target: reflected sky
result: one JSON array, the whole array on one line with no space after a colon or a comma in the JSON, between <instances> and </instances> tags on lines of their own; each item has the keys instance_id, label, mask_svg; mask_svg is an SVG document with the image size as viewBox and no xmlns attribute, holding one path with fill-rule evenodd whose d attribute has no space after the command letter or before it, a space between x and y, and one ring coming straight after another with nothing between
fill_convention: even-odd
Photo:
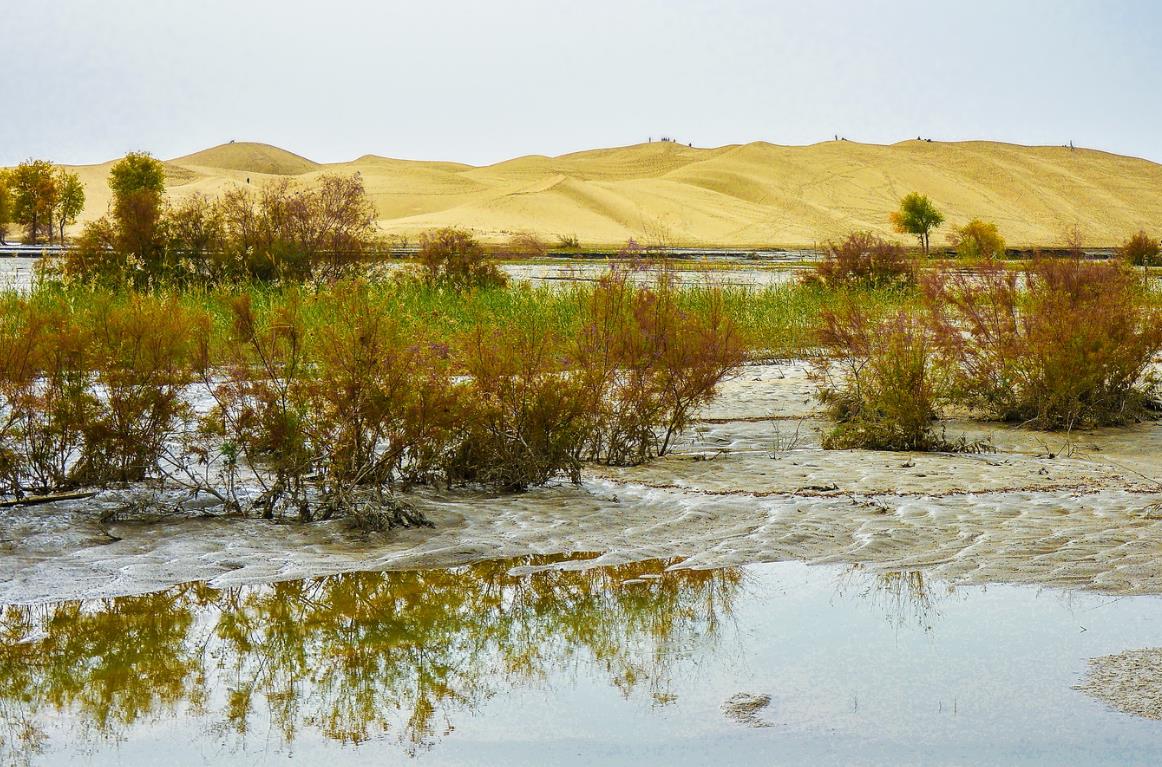
<instances>
[{"instance_id":1,"label":"reflected sky","mask_svg":"<svg viewBox=\"0 0 1162 767\"><path fill-rule=\"evenodd\" d=\"M1075 690L1087 658L1131 647L1162 645L1162 599L1114 598L1008 586L950 588L915 571L889 573L785 563L720 570L669 570L675 560L579 570L581 555L497 561L449 570L354 574L224 590L193 584L146 596L4 608L0 622L0 764L269 764L290 760L350 764L826 764L1155 764L1162 760L1162 724L1115 713ZM726 709L740 699L758 707L743 717Z\"/></svg>"}]
</instances>

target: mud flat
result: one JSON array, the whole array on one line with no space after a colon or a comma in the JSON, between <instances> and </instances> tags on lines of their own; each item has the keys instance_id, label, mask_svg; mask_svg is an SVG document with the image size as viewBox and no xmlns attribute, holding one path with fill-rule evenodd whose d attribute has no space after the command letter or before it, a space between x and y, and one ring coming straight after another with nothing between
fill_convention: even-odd
<instances>
[{"instance_id":1,"label":"mud flat","mask_svg":"<svg viewBox=\"0 0 1162 767\"><path fill-rule=\"evenodd\" d=\"M646 466L626 469L592 468L578 487L562 484L511 496L464 491L418 493L412 500L436 523L435 529L360 536L336 524L297 526L187 514L148 523L95 521L127 501L124 493L106 492L92 499L23 509L0 517L0 601L11 603L142 593L197 579L219 585L299 578L349 571L460 565L494 558L589 551L600 555L570 568L679 557L683 568L710 568L790 559L816 563L857 563L882 571L922 568L935 577L958 583L1024 583L1118 594L1162 594L1162 572L1156 562L1162 543L1161 485L1162 427L1154 423L1060 437L977 423L951 423L948 434L990 439L996 451L978 454L915 454L821 450L818 439L826 424L817 417L804 364L750 366L723 387L722 395L674 454Z\"/></svg>"}]
</instances>

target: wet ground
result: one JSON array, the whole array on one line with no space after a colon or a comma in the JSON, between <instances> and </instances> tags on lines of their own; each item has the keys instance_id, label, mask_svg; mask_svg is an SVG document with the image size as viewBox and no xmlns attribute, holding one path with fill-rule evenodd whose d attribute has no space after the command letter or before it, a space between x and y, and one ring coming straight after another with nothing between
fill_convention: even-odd
<instances>
[{"instance_id":1,"label":"wet ground","mask_svg":"<svg viewBox=\"0 0 1162 767\"><path fill-rule=\"evenodd\" d=\"M931 576L959 583L1022 583L1116 594L1162 594L1162 484L1162 423L1077 433L1067 437L974 422L948 423L948 436L988 442L988 451L974 454L916 454L821 450L822 430L804 363L748 366L729 383L672 455L631 469L590 468L580 485L559 484L519 494L430 491L409 496L437 527L356 538L339 524L281 525L261 521L180 516L147 523L98 521L129 500L125 492L106 492L88 500L38 506L0 516L0 602L25 602L142 593L193 580L229 585L306 577L354 570L450 566L506 557L596 551L601 565L679 557L689 566L708 568L793 559L816 563L857 563L883 570L924 568Z\"/></svg>"}]
</instances>

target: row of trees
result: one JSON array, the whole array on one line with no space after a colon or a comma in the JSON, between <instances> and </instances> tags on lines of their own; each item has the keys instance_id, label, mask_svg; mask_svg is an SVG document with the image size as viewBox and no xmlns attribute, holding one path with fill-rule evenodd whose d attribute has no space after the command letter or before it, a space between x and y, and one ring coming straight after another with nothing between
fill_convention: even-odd
<instances>
[{"instance_id":1,"label":"row of trees","mask_svg":"<svg viewBox=\"0 0 1162 767\"><path fill-rule=\"evenodd\" d=\"M146 153L131 153L111 167L108 181L113 197L110 213L86 227L66 262L65 271L73 277L131 283L139 287L159 281L190 282L215 282L232 279L328 280L343 276L363 261L376 244L375 212L359 176L324 175L313 187L302 187L283 179L255 191L237 186L214 200L199 194L176 203L167 200L163 164Z\"/></svg>"},{"instance_id":2,"label":"row of trees","mask_svg":"<svg viewBox=\"0 0 1162 767\"><path fill-rule=\"evenodd\" d=\"M899 209L889 215L889 219L896 232L916 236L926 258L929 254L931 233L945 222L945 218L927 196L912 192L901 199ZM962 227L955 228L949 236L949 241L959 257L971 259L1003 257L1006 251L1006 244L995 223L987 222L975 217Z\"/></svg>"},{"instance_id":3,"label":"row of trees","mask_svg":"<svg viewBox=\"0 0 1162 767\"><path fill-rule=\"evenodd\" d=\"M897 232L916 236L924 255L929 256L931 233L945 222L945 217L927 196L914 192L902 198L898 210L890 214L890 221ZM949 242L959 257L971 259L1003 257L1006 251L1006 244L995 223L987 222L975 217L962 227L955 228L949 236ZM1145 231L1139 231L1121 246L1120 255L1132 265L1149 266L1158 264L1162 250L1158 238L1149 236ZM1069 238L1073 249L1080 250L1080 237L1072 233Z\"/></svg>"},{"instance_id":4,"label":"row of trees","mask_svg":"<svg viewBox=\"0 0 1162 767\"><path fill-rule=\"evenodd\" d=\"M50 245L55 238L63 245L65 228L75 223L84 207L85 199L84 187L78 175L48 161L29 159L8 170L0 169L0 244L7 244L8 226L15 224L24 230L24 241L32 245L46 240Z\"/></svg>"}]
</instances>

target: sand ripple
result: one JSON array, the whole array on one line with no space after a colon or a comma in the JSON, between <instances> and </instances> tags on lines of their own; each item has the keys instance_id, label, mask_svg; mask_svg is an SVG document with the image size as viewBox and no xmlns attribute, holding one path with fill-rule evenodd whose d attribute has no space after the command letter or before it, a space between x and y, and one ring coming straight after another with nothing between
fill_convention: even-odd
<instances>
[{"instance_id":1,"label":"sand ripple","mask_svg":"<svg viewBox=\"0 0 1162 767\"><path fill-rule=\"evenodd\" d=\"M0 514L0 603L146 592L191 579L229 585L355 570L457 565L490 558L587 551L598 557L568 565L582 567L665 557L685 557L684 567L712 567L794 559L817 563L859 563L880 570L923 569L934 577L963 582L1019 582L1124 594L1161 594L1162 486L1155 482L1162 431L1159 425L1086 433L1061 450L1061 439L970 423L965 428L996 433L999 452L980 455L908 454L824 451L818 447L819 419L804 410L802 365L752 367L730 384L682 452L642 468L590 471L580 486L558 485L512 496L468 491L419 494L413 501L436 522L436 528L359 536L336 524L282 525L254 520L187 518L150 523L96 524L101 509L119 500L110 493L90 501ZM801 438L795 445L764 446L774 423L789 424L802 413Z\"/></svg>"}]
</instances>

